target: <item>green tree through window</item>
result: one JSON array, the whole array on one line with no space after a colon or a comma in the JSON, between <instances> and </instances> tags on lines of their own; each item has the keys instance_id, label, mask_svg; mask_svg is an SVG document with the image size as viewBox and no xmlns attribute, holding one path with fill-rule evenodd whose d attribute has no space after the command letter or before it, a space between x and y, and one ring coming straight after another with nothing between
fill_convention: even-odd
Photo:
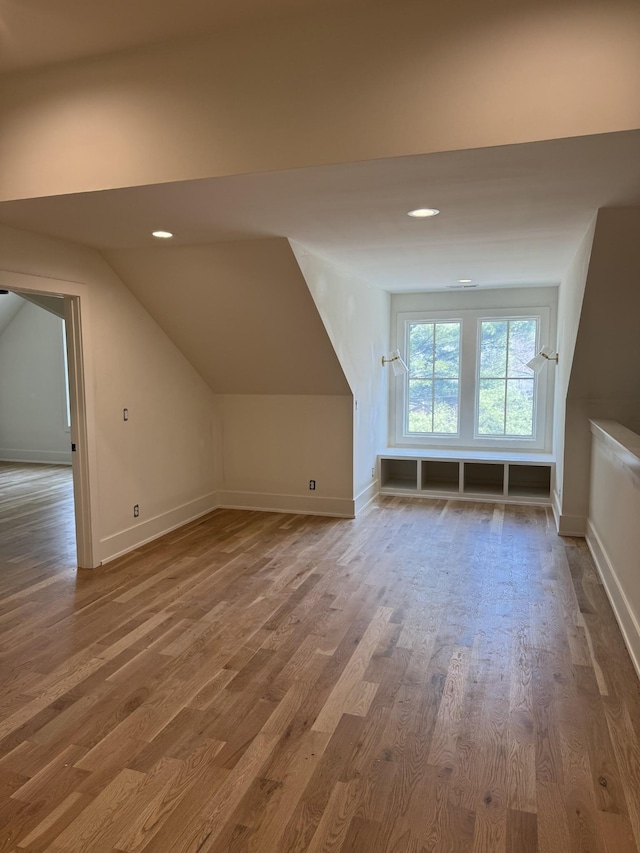
<instances>
[{"instance_id":1,"label":"green tree through window","mask_svg":"<svg viewBox=\"0 0 640 853\"><path fill-rule=\"evenodd\" d=\"M477 430L478 436L499 436L530 437L534 435L535 389L535 374L527 365L527 361L534 357L537 351L538 323L536 318L481 320L478 385Z\"/></svg>"},{"instance_id":2,"label":"green tree through window","mask_svg":"<svg viewBox=\"0 0 640 853\"><path fill-rule=\"evenodd\" d=\"M460 342L460 322L447 321L409 324L408 432L423 434L457 434L459 429Z\"/></svg>"}]
</instances>

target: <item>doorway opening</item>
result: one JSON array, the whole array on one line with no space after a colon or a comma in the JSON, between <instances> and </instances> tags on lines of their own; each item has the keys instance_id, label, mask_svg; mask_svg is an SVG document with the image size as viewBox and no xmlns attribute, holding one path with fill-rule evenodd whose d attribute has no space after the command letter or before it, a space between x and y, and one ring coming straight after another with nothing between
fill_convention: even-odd
<instances>
[{"instance_id":1,"label":"doorway opening","mask_svg":"<svg viewBox=\"0 0 640 853\"><path fill-rule=\"evenodd\" d=\"M70 413L63 297L22 295L2 290L0 294L0 486L3 498L0 504L0 522L3 560L20 560L26 556L32 565L53 561L64 567L77 564L70 439Z\"/></svg>"},{"instance_id":2,"label":"doorway opening","mask_svg":"<svg viewBox=\"0 0 640 853\"><path fill-rule=\"evenodd\" d=\"M3 453L5 485L12 481L16 498L23 508L22 517L31 521L30 542L42 549L50 548L51 559L66 553L67 560L75 540L76 565L87 569L97 566L93 545L87 423L80 287L76 283L0 271L0 306L13 302L15 313L8 323L19 323L5 343L12 344L11 338L22 337L22 346L15 350L13 359L4 358L4 374L13 374L9 385L19 389L13 400L0 399L0 406L13 418L12 429L19 428L19 417L32 417L25 434L13 453ZM43 391L42 381L35 393L22 388L22 413L14 402L20 398L21 371L28 373L35 366L29 363L29 342L34 357L36 336L46 327L50 336L54 327L57 332L59 347L46 371L50 387ZM57 397L57 406L50 407L44 419L59 416L56 433L45 440L46 424L39 422L46 396ZM20 526L13 517L12 549L20 542ZM34 317L39 317L39 333L37 323L23 335ZM5 505L4 512L15 514L15 507ZM34 393L39 399L24 399L27 393ZM40 314L47 311L46 323Z\"/></svg>"}]
</instances>

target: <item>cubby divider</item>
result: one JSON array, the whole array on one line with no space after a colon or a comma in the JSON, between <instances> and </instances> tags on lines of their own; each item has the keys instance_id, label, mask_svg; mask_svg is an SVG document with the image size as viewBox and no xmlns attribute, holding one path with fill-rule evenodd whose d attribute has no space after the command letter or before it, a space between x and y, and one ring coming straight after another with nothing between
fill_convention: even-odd
<instances>
[{"instance_id":1,"label":"cubby divider","mask_svg":"<svg viewBox=\"0 0 640 853\"><path fill-rule=\"evenodd\" d=\"M476 500L549 505L551 500L554 466L553 457L541 454L514 454L515 459L508 454L493 454L486 452L471 452L458 455L448 451L415 452L410 455L406 451L390 449L388 453L379 455L380 490L382 494L409 495L467 500Z\"/></svg>"}]
</instances>

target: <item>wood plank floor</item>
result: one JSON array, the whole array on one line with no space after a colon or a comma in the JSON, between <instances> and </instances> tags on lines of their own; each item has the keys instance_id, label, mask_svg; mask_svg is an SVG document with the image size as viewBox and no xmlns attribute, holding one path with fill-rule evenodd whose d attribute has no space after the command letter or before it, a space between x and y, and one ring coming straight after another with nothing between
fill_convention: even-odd
<instances>
[{"instance_id":1,"label":"wood plank floor","mask_svg":"<svg viewBox=\"0 0 640 853\"><path fill-rule=\"evenodd\" d=\"M382 498L355 521L220 510L97 571L74 570L69 533L74 525L57 518L48 503L63 486L37 491L32 471L0 466L0 788L0 851L194 853L198 851L348 853L579 853L640 852L640 687L584 542L556 537L547 509ZM17 503L7 499L12 489L23 490Z\"/></svg>"}]
</instances>

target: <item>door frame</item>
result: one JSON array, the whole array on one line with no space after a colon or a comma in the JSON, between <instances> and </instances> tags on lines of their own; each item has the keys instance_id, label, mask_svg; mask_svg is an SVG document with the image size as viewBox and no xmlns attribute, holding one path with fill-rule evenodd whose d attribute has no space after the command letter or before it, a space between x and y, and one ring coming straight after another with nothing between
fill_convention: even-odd
<instances>
[{"instance_id":1,"label":"door frame","mask_svg":"<svg viewBox=\"0 0 640 853\"><path fill-rule=\"evenodd\" d=\"M91 386L87 384L86 377L91 374L90 359L90 350L86 345L90 331L88 303L89 299L88 288L81 283L59 279L10 271L0 268L0 288L14 292L63 297L66 329L66 342L69 376L69 397L71 416L70 440L75 449L71 455L74 498L77 556L78 568L94 568L100 565L97 549L98 540L94 507L98 506L96 490L97 470L94 436L94 410Z\"/></svg>"}]
</instances>

